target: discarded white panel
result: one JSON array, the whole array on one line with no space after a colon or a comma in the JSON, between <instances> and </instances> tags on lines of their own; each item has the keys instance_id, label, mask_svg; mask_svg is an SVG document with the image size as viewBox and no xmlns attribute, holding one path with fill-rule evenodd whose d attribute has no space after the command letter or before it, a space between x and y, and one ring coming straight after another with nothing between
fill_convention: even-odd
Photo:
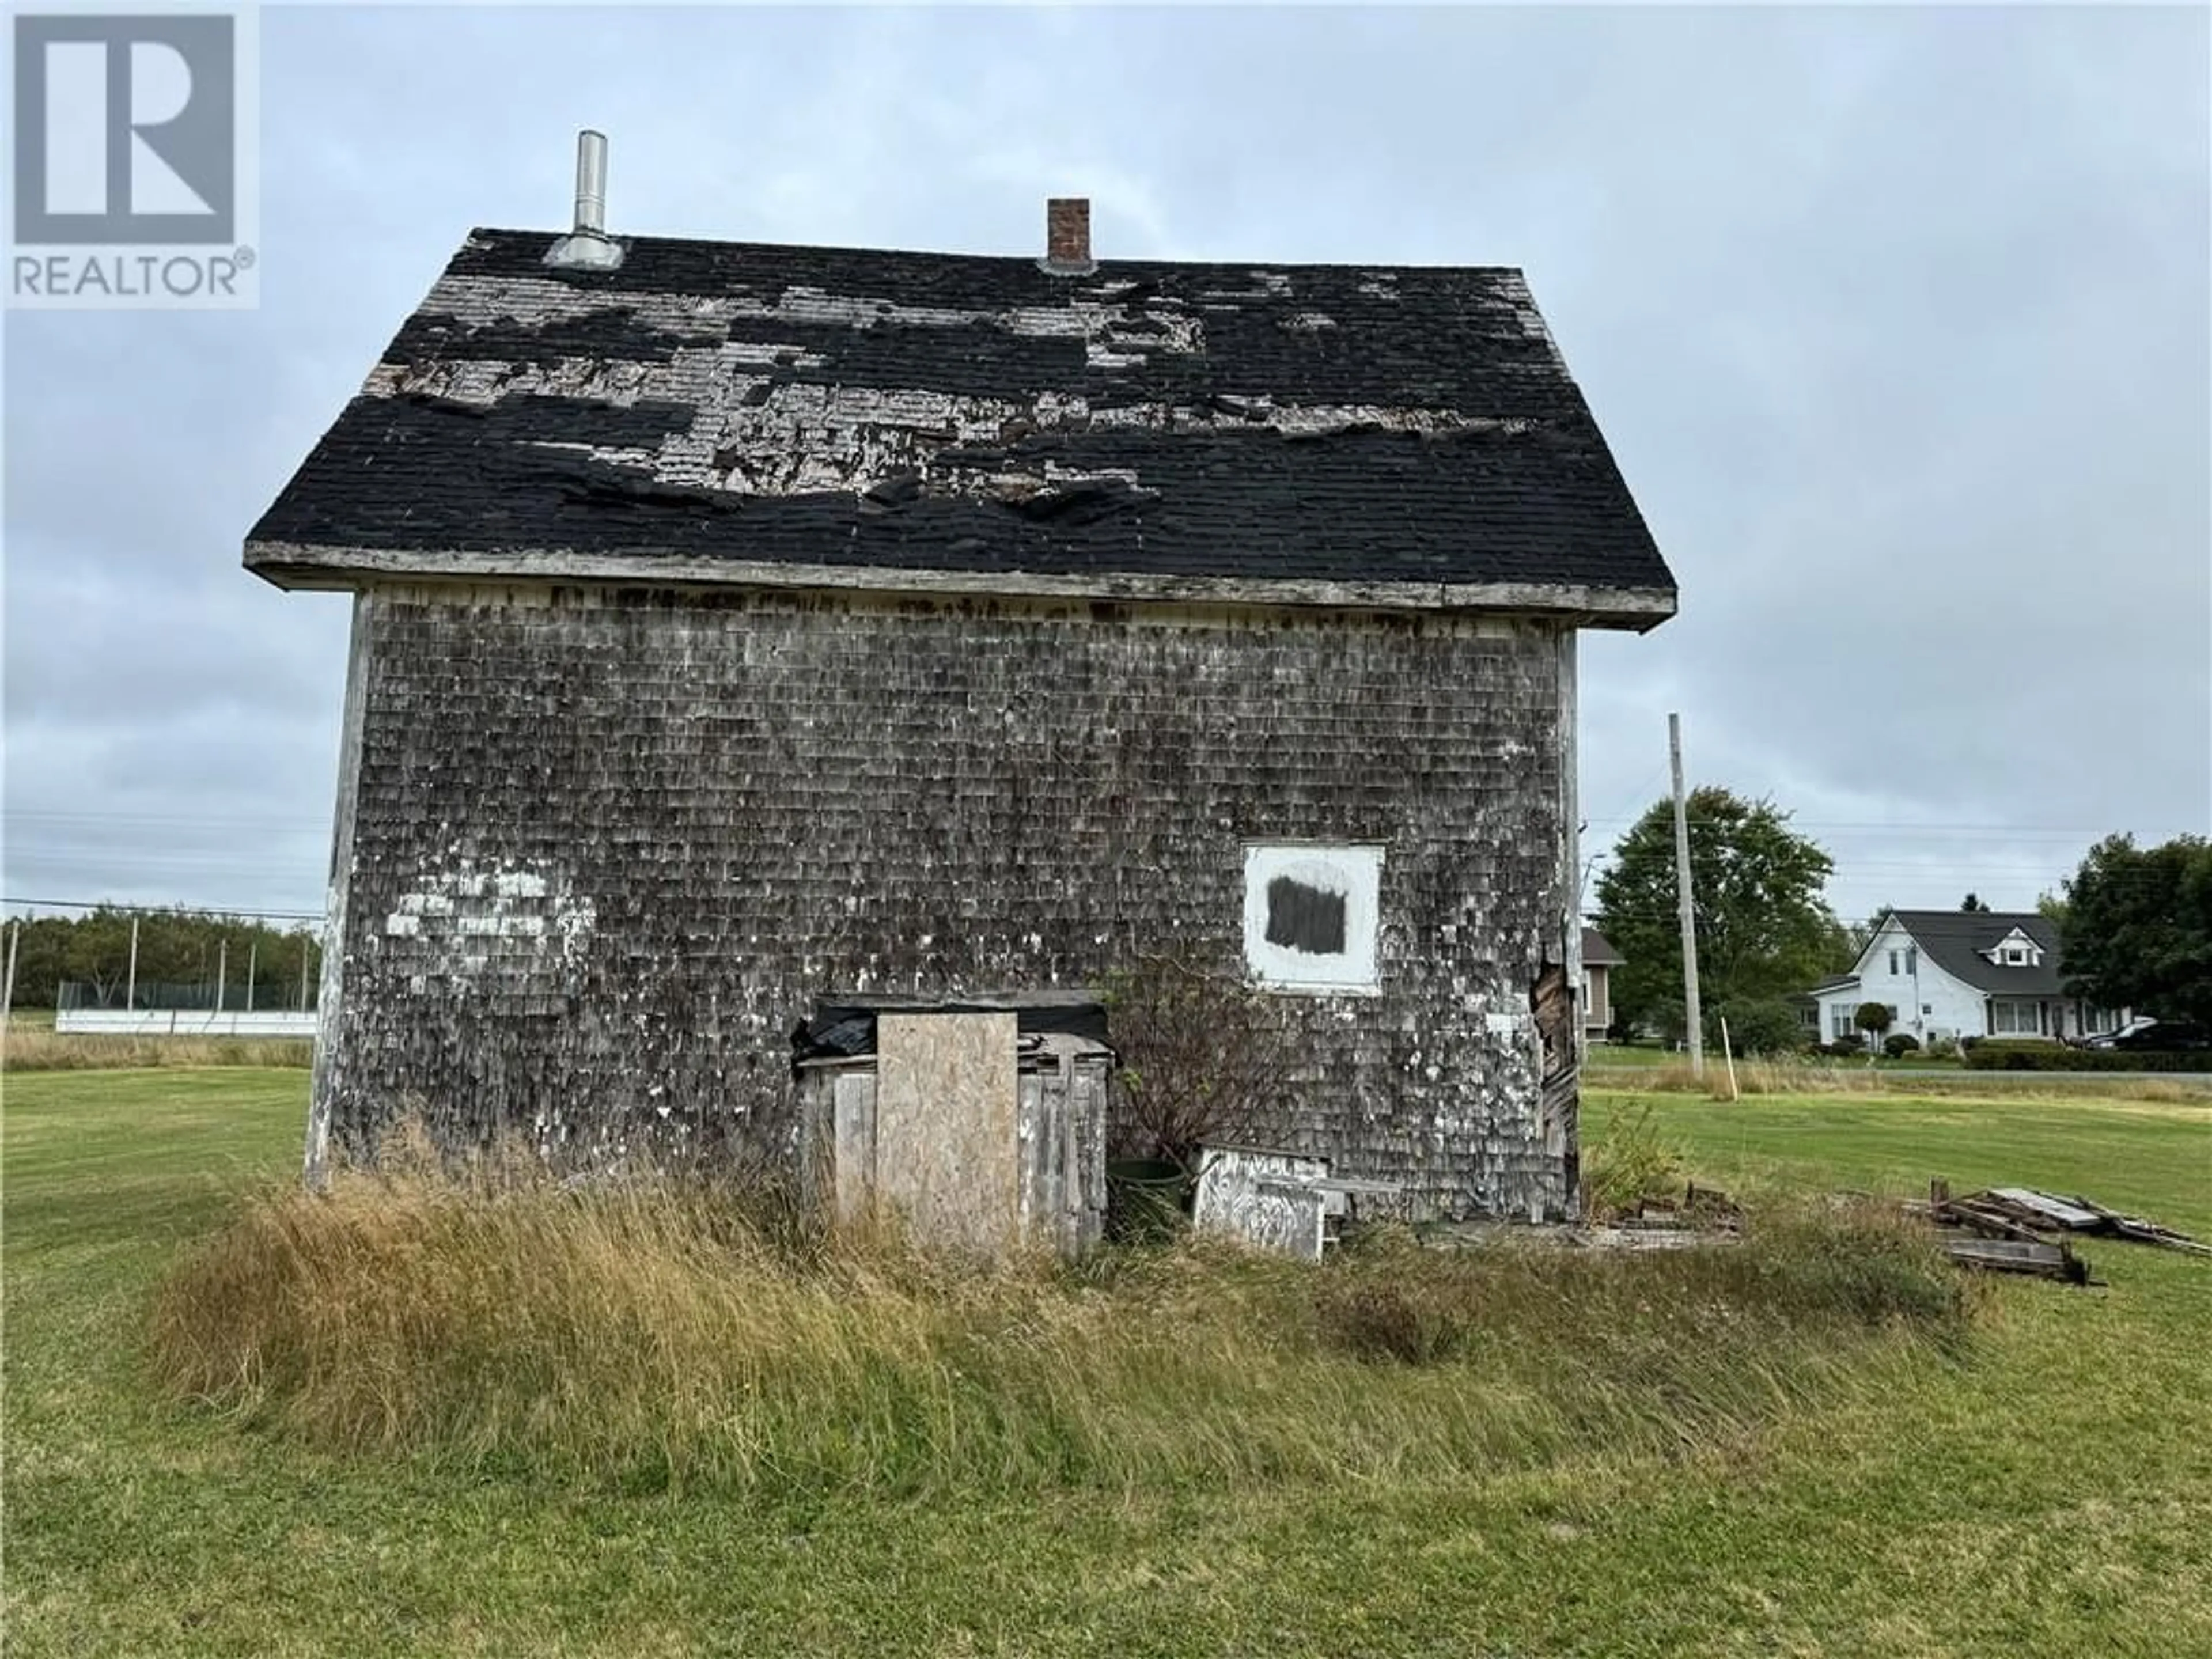
<instances>
[{"instance_id":1,"label":"discarded white panel","mask_svg":"<svg viewBox=\"0 0 2212 1659\"><path fill-rule=\"evenodd\" d=\"M1228 1233L1258 1246L1316 1261L1322 1255L1328 1213L1327 1196L1315 1185L1329 1173L1327 1159L1286 1152L1233 1148L1203 1148L1194 1201L1194 1226L1199 1230Z\"/></svg>"}]
</instances>

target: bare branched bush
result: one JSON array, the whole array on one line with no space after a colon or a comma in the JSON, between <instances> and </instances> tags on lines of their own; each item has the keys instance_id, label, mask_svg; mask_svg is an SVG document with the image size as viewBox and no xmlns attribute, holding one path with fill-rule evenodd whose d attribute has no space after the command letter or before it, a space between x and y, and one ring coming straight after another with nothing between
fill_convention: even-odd
<instances>
[{"instance_id":1,"label":"bare branched bush","mask_svg":"<svg viewBox=\"0 0 2212 1659\"><path fill-rule=\"evenodd\" d=\"M1279 1007L1225 955L1188 951L1139 955L1132 965L1110 977L1104 988L1110 1037L1121 1058L1109 1153L1117 1158L1159 1158L1194 1170L1197 1148L1206 1144L1248 1144L1264 1138L1278 1121L1291 1063Z\"/></svg>"}]
</instances>

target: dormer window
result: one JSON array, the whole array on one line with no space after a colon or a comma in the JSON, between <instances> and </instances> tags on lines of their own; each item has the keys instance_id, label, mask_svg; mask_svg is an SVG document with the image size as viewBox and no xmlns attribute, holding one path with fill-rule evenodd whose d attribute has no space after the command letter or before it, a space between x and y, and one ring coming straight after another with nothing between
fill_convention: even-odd
<instances>
[{"instance_id":1,"label":"dormer window","mask_svg":"<svg viewBox=\"0 0 2212 1659\"><path fill-rule=\"evenodd\" d=\"M1984 949L1981 953L1984 958L1994 965L2011 967L2028 967L2039 966L2044 951L2039 944L2023 929L2015 928L1994 945Z\"/></svg>"}]
</instances>

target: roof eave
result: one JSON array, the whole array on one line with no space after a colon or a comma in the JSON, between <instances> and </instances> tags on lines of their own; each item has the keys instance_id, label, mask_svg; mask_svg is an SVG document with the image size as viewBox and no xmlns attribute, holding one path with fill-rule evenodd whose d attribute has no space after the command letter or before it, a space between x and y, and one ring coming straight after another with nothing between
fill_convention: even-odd
<instances>
[{"instance_id":1,"label":"roof eave","mask_svg":"<svg viewBox=\"0 0 2212 1659\"><path fill-rule=\"evenodd\" d=\"M400 550L251 540L245 546L246 568L286 590L346 590L410 580L690 586L857 592L906 596L1018 598L1444 612L1488 611L1547 616L1576 627L1648 632L1676 613L1678 595L1674 588L1608 588L1585 584L1517 581L1463 583L1286 580L1106 572L1072 574L809 564L694 556L595 553L550 548L477 551Z\"/></svg>"}]
</instances>

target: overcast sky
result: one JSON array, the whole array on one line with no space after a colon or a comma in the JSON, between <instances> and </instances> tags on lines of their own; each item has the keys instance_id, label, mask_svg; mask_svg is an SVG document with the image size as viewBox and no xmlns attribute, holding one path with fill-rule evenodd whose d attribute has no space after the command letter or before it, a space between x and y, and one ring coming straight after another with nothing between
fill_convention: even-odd
<instances>
[{"instance_id":1,"label":"overcast sky","mask_svg":"<svg viewBox=\"0 0 2212 1659\"><path fill-rule=\"evenodd\" d=\"M611 136L611 227L619 232L1034 254L1048 194L1089 194L1100 257L1521 265L1681 585L1681 615L1650 635L1585 635L1580 741L1587 852L1602 851L1665 787L1667 711L1683 714L1691 778L1776 799L1837 859L1832 900L1849 917L1885 904L2030 906L2104 832L2203 833L2212 815L2212 45L2203 9L646 11L267 9L261 13L262 305L245 313L10 313L5 344L6 896L303 910L322 902L349 601L273 590L240 568L241 539L473 224L562 228L580 125Z\"/></svg>"}]
</instances>

